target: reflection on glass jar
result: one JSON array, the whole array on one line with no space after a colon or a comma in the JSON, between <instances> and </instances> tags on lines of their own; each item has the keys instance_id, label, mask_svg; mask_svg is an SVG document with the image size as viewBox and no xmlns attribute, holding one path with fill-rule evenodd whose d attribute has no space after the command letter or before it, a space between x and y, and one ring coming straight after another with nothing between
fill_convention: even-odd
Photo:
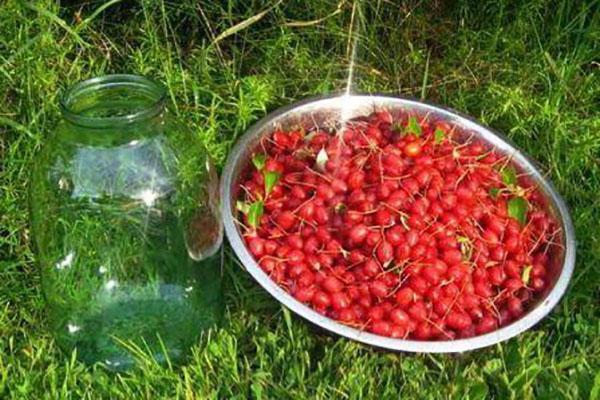
<instances>
[{"instance_id":1,"label":"reflection on glass jar","mask_svg":"<svg viewBox=\"0 0 600 400\"><path fill-rule=\"evenodd\" d=\"M160 362L168 357L173 362L181 361L202 330L218 322L223 312L221 285L221 246L223 234L218 205L218 179L203 144L183 126L175 121L165 108L165 89L146 78L129 75L111 75L82 82L69 90L61 103L63 119L36 159L31 180L31 221L50 322L59 344L68 352L76 348L79 358L88 363L101 362L113 369L122 370L132 366L137 350L151 355Z\"/></svg>"}]
</instances>

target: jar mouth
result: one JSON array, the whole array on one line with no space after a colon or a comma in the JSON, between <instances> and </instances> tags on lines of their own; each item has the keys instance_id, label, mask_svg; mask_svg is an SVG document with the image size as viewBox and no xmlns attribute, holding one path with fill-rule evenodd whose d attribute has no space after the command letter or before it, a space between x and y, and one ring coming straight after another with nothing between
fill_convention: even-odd
<instances>
[{"instance_id":1,"label":"jar mouth","mask_svg":"<svg viewBox=\"0 0 600 400\"><path fill-rule=\"evenodd\" d=\"M67 90L60 101L60 108L65 120L75 124L95 128L129 124L154 117L163 112L166 98L166 89L160 84L144 76L125 74L115 74L102 76L79 82Z\"/></svg>"}]
</instances>

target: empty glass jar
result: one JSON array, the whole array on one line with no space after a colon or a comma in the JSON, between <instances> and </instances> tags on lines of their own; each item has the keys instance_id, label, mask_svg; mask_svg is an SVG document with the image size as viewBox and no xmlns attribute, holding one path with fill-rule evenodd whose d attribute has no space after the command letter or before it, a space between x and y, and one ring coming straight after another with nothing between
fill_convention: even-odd
<instances>
[{"instance_id":1,"label":"empty glass jar","mask_svg":"<svg viewBox=\"0 0 600 400\"><path fill-rule=\"evenodd\" d=\"M135 362L135 353L148 355L163 363L167 357L174 363L181 361L202 330L217 323L223 312L221 285L221 247L223 231L218 205L218 179L205 149L199 139L169 114L165 107L166 91L161 85L143 77L131 75L110 75L81 82L67 91L61 103L62 120L35 161L30 187L31 222L50 323L59 345L68 351L76 349L79 358L88 363L100 362L113 369L125 370Z\"/></svg>"}]
</instances>

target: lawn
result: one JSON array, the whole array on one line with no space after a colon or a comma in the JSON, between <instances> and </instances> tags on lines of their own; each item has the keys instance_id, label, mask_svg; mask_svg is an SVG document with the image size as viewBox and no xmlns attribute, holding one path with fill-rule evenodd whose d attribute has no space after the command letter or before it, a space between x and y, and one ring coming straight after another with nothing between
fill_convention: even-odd
<instances>
[{"instance_id":1,"label":"lawn","mask_svg":"<svg viewBox=\"0 0 600 400\"><path fill-rule=\"evenodd\" d=\"M600 398L600 95L600 2L560 0L503 1L388 1L315 0L307 1L229 0L63 1L61 5L47 0L24 2L8 0L0 5L0 378L0 398L278 398L406 398L523 399ZM504 133L537 160L570 206L577 234L577 266L568 292L554 312L534 329L498 346L459 355L419 355L387 353L321 333L281 307L244 272L228 248L225 268L227 315L224 325L201 338L187 366L167 369L143 358L139 370L118 376L98 367L86 367L58 349L47 330L39 277L32 253L28 225L27 192L28 174L37 152L59 117L58 100L61 91L79 80L106 73L123 72L144 74L165 83L176 113L189 123L208 147L220 167L233 143L251 124L275 108L305 97L345 89L354 38L357 42L353 90L411 95L453 107Z\"/></svg>"}]
</instances>

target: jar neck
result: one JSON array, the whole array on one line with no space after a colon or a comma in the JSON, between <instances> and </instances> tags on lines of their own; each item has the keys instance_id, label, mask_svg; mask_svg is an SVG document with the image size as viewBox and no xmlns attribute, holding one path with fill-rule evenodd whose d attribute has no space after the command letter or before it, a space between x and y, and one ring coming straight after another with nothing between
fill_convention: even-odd
<instances>
[{"instance_id":1,"label":"jar neck","mask_svg":"<svg viewBox=\"0 0 600 400\"><path fill-rule=\"evenodd\" d=\"M60 103L61 112L67 124L76 127L76 130L68 129L76 135L84 136L95 135L124 135L123 140L128 140L137 132L142 135L158 131L157 127L161 126L164 118L165 108L166 92L163 86L145 77L134 75L107 75L80 82L67 90Z\"/></svg>"}]
</instances>

